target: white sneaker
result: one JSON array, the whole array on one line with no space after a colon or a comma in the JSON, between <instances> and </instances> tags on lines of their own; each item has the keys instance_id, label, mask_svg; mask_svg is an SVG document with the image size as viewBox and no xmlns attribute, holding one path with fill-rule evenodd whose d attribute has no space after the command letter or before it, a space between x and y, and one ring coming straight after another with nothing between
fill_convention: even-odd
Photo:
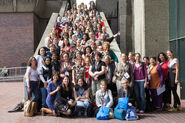
<instances>
[{"instance_id":1,"label":"white sneaker","mask_svg":"<svg viewBox=\"0 0 185 123\"><path fill-rule=\"evenodd\" d=\"M145 112L142 110L140 110L139 113L141 113L141 114Z\"/></svg>"}]
</instances>

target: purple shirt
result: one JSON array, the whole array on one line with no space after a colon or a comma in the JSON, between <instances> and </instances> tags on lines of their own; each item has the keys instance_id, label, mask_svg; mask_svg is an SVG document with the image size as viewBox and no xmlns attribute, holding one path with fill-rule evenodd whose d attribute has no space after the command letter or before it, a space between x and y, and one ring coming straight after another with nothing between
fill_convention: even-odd
<instances>
[{"instance_id":1,"label":"purple shirt","mask_svg":"<svg viewBox=\"0 0 185 123\"><path fill-rule=\"evenodd\" d=\"M134 80L143 80L147 77L147 73L146 66L144 63L140 63L142 64L138 67L136 67L135 63L133 69L134 75Z\"/></svg>"}]
</instances>

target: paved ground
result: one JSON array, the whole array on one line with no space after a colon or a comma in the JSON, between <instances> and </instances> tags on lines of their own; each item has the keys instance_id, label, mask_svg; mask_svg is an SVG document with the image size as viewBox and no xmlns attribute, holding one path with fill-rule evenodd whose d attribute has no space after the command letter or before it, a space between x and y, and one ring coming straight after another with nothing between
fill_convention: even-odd
<instances>
[{"instance_id":1,"label":"paved ground","mask_svg":"<svg viewBox=\"0 0 185 123\"><path fill-rule=\"evenodd\" d=\"M121 121L116 119L112 119L107 121L99 121L94 118L75 118L77 119L64 118L48 116L43 116L25 117L23 116L23 112L13 113L8 113L7 111L11 109L22 99L23 95L23 83L19 82L10 82L2 83L1 81L0 86L0 123L53 123L51 122L59 123L57 122L64 123L97 123L95 122L102 123L120 123L124 122L135 123L135 122L140 123L184 123L185 121L185 108L183 112L170 113L168 112L159 112L149 113L141 115L138 116L140 116L140 120L134 121ZM185 107L185 102L185 101L182 101L182 106Z\"/></svg>"}]
</instances>

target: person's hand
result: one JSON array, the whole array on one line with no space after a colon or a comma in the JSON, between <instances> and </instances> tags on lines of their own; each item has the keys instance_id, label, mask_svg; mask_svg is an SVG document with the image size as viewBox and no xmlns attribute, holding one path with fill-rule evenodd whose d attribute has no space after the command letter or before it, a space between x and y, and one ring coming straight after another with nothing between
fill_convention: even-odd
<instances>
[{"instance_id":1,"label":"person's hand","mask_svg":"<svg viewBox=\"0 0 185 123\"><path fill-rule=\"evenodd\" d=\"M178 84L179 81L176 79L175 80L175 84Z\"/></svg>"},{"instance_id":2,"label":"person's hand","mask_svg":"<svg viewBox=\"0 0 185 123\"><path fill-rule=\"evenodd\" d=\"M60 90L60 86L59 85L56 89L56 91L59 91Z\"/></svg>"},{"instance_id":3,"label":"person's hand","mask_svg":"<svg viewBox=\"0 0 185 123\"><path fill-rule=\"evenodd\" d=\"M31 88L29 86L28 88L28 92L30 93L31 92Z\"/></svg>"},{"instance_id":4,"label":"person's hand","mask_svg":"<svg viewBox=\"0 0 185 123\"><path fill-rule=\"evenodd\" d=\"M48 82L46 80L44 83L44 87L47 88Z\"/></svg>"},{"instance_id":5,"label":"person's hand","mask_svg":"<svg viewBox=\"0 0 185 123\"><path fill-rule=\"evenodd\" d=\"M97 74L94 78L94 80L98 80L98 76Z\"/></svg>"},{"instance_id":6,"label":"person's hand","mask_svg":"<svg viewBox=\"0 0 185 123\"><path fill-rule=\"evenodd\" d=\"M69 102L68 100L68 104L71 105L74 103L70 100Z\"/></svg>"},{"instance_id":7,"label":"person's hand","mask_svg":"<svg viewBox=\"0 0 185 123\"><path fill-rule=\"evenodd\" d=\"M145 89L147 87L147 83L145 81L144 86Z\"/></svg>"},{"instance_id":8,"label":"person's hand","mask_svg":"<svg viewBox=\"0 0 185 123\"><path fill-rule=\"evenodd\" d=\"M120 34L120 32L118 32L117 35L118 37Z\"/></svg>"},{"instance_id":9,"label":"person's hand","mask_svg":"<svg viewBox=\"0 0 185 123\"><path fill-rule=\"evenodd\" d=\"M120 77L120 74L118 73L115 74L117 75L115 76Z\"/></svg>"},{"instance_id":10,"label":"person's hand","mask_svg":"<svg viewBox=\"0 0 185 123\"><path fill-rule=\"evenodd\" d=\"M76 100L77 101L81 98L79 97L77 97Z\"/></svg>"},{"instance_id":11,"label":"person's hand","mask_svg":"<svg viewBox=\"0 0 185 123\"><path fill-rule=\"evenodd\" d=\"M60 77L63 78L65 77L65 74L60 74Z\"/></svg>"},{"instance_id":12,"label":"person's hand","mask_svg":"<svg viewBox=\"0 0 185 123\"><path fill-rule=\"evenodd\" d=\"M133 87L133 82L130 82L129 86L132 87Z\"/></svg>"}]
</instances>

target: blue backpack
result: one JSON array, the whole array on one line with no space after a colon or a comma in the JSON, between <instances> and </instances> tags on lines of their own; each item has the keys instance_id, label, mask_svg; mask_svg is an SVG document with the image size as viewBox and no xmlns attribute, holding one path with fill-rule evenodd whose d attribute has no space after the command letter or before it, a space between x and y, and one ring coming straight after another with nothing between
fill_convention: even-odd
<instances>
[{"instance_id":1,"label":"blue backpack","mask_svg":"<svg viewBox=\"0 0 185 123\"><path fill-rule=\"evenodd\" d=\"M126 115L127 111L128 110L122 109L114 108L114 118L122 120L125 120Z\"/></svg>"},{"instance_id":2,"label":"blue backpack","mask_svg":"<svg viewBox=\"0 0 185 123\"><path fill-rule=\"evenodd\" d=\"M121 120L124 120L126 116L128 106L129 98L127 97L122 97L124 98L120 98L118 99L118 103L116 107L115 109L114 107L114 117Z\"/></svg>"},{"instance_id":3,"label":"blue backpack","mask_svg":"<svg viewBox=\"0 0 185 123\"><path fill-rule=\"evenodd\" d=\"M128 97L124 97L122 98L118 98L118 103L116 107L118 109L123 109L127 110L128 106L129 98Z\"/></svg>"},{"instance_id":4,"label":"blue backpack","mask_svg":"<svg viewBox=\"0 0 185 123\"><path fill-rule=\"evenodd\" d=\"M128 108L127 111L125 119L128 120L137 120L138 118L138 116L136 112L136 108L132 106Z\"/></svg>"},{"instance_id":5,"label":"blue backpack","mask_svg":"<svg viewBox=\"0 0 185 123\"><path fill-rule=\"evenodd\" d=\"M97 119L100 120L108 120L109 113L110 109L110 107L101 106L101 107L98 112L96 116Z\"/></svg>"}]
</instances>

